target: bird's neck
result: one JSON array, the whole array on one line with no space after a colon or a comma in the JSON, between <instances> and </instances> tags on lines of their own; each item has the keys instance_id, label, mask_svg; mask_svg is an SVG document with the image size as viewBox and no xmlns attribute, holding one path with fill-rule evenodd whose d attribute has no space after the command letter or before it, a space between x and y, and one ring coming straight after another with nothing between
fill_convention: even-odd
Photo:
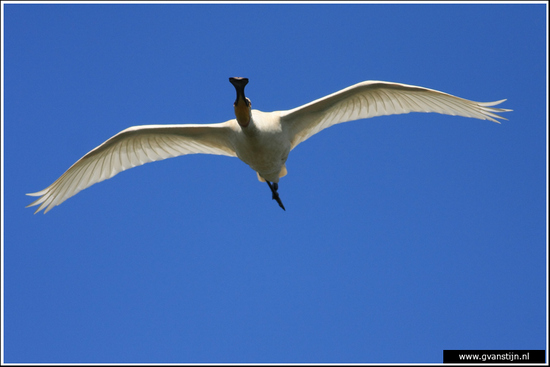
<instances>
[{"instance_id":1,"label":"bird's neck","mask_svg":"<svg viewBox=\"0 0 550 367\"><path fill-rule=\"evenodd\" d=\"M246 125L241 124L238 120L237 120L244 134L249 137L253 137L257 135L258 135L259 131L257 126L254 121L252 114L250 114Z\"/></svg>"},{"instance_id":2,"label":"bird's neck","mask_svg":"<svg viewBox=\"0 0 550 367\"><path fill-rule=\"evenodd\" d=\"M234 110L237 121L242 128L247 128L251 120L251 110L248 101L246 101L244 95L239 95L234 105Z\"/></svg>"}]
</instances>

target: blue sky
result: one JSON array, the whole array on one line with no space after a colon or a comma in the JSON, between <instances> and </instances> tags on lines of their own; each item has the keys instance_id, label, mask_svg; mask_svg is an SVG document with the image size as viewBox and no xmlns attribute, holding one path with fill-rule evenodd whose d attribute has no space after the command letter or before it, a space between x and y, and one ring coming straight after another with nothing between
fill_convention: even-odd
<instances>
[{"instance_id":1,"label":"blue sky","mask_svg":"<svg viewBox=\"0 0 550 367\"><path fill-rule=\"evenodd\" d=\"M546 6L541 4L347 5L146 5L4 5L4 338L4 362L288 362L441 363L443 349L546 349L546 131ZM33 200L24 194L44 189L84 154L124 128L142 124L215 123L233 118L234 87L227 80L231 75L250 78L246 92L254 108L266 111L290 109L364 80L381 80L424 86L476 101L508 100L501 107L513 109L502 123L433 114L385 116L333 126L292 150L279 191L287 210L283 212L272 199L268 186L258 181L254 171L234 157L190 155L138 167L84 190L44 216L24 207Z\"/></svg>"}]
</instances>

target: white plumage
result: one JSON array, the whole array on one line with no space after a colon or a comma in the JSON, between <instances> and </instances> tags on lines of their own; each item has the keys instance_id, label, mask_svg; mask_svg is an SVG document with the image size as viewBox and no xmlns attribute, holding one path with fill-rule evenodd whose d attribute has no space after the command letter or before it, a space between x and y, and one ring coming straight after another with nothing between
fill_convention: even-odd
<instances>
[{"instance_id":1,"label":"white plumage","mask_svg":"<svg viewBox=\"0 0 550 367\"><path fill-rule=\"evenodd\" d=\"M496 118L505 119L496 114L512 110L492 107L506 101L486 102L477 102L464 99L431 89L403 84L378 81L367 81L359 83L291 110L266 113L251 109L250 101L244 97L244 87L249 80L244 78L230 78L237 91L237 99L234 105L237 118L219 124L191 125L148 125L131 127L117 134L83 156L52 184L43 190L27 195L40 197L28 206L40 205L35 213L43 209L45 213L87 187L112 177L121 171L150 162L183 155L200 153L233 156L238 157L258 173L258 178L262 181L267 180L279 205L284 209L276 191L278 179L286 174L285 163L290 151L313 135L335 124L378 116L416 112L431 112L468 117L497 122ZM276 184L274 190L269 182Z\"/></svg>"}]
</instances>

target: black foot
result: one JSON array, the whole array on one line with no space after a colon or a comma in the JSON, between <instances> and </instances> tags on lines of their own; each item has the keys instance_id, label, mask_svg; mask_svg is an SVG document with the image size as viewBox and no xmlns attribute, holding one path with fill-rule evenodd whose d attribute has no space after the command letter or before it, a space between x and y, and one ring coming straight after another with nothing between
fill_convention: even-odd
<instances>
[{"instance_id":1,"label":"black foot","mask_svg":"<svg viewBox=\"0 0 550 367\"><path fill-rule=\"evenodd\" d=\"M272 199L277 201L277 202L282 209L286 211L286 210L281 200L277 191L278 189L278 184L276 183L272 183L266 180L267 183L272 192Z\"/></svg>"}]
</instances>

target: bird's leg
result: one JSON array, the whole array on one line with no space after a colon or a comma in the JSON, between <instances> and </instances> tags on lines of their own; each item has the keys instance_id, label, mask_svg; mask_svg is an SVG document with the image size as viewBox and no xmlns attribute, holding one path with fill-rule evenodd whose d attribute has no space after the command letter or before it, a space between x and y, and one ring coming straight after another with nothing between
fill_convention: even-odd
<instances>
[{"instance_id":1,"label":"bird's leg","mask_svg":"<svg viewBox=\"0 0 550 367\"><path fill-rule=\"evenodd\" d=\"M272 192L272 199L277 201L277 202L282 209L286 211L286 210L281 200L277 191L278 189L278 183L272 183L266 180L267 183Z\"/></svg>"}]
</instances>

